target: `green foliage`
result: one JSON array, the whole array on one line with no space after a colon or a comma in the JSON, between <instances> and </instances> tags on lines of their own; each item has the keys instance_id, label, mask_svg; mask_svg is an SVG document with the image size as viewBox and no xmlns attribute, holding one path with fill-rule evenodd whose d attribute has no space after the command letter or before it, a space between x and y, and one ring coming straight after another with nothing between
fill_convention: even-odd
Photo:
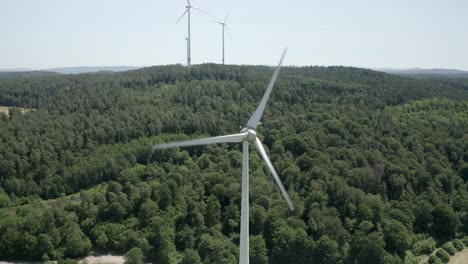
<instances>
[{"instance_id":1,"label":"green foliage","mask_svg":"<svg viewBox=\"0 0 468 264\"><path fill-rule=\"evenodd\" d=\"M446 243L441 247L446 251L446 252L453 256L456 252L457 251L456 248L451 244L453 243L448 242Z\"/></svg>"},{"instance_id":2,"label":"green foliage","mask_svg":"<svg viewBox=\"0 0 468 264\"><path fill-rule=\"evenodd\" d=\"M203 262L204 263L237 263L237 253L231 242L227 240L223 237L218 235L214 236L207 234L202 234L199 242L198 251Z\"/></svg>"},{"instance_id":3,"label":"green foliage","mask_svg":"<svg viewBox=\"0 0 468 264\"><path fill-rule=\"evenodd\" d=\"M350 243L350 248L347 261L345 262L355 264L362 263L366 264L377 263L387 263L389 255L384 249L385 243L381 235L381 234L375 232L368 235L360 235L354 236Z\"/></svg>"},{"instance_id":4,"label":"green foliage","mask_svg":"<svg viewBox=\"0 0 468 264\"><path fill-rule=\"evenodd\" d=\"M465 246L463 242L461 241L463 240L458 239L454 239L452 242L452 244L457 251L461 251L463 250Z\"/></svg>"},{"instance_id":5,"label":"green foliage","mask_svg":"<svg viewBox=\"0 0 468 264\"><path fill-rule=\"evenodd\" d=\"M436 247L436 242L433 238L429 238L419 241L415 242L412 246L412 251L415 255L430 254Z\"/></svg>"},{"instance_id":6,"label":"green foliage","mask_svg":"<svg viewBox=\"0 0 468 264\"><path fill-rule=\"evenodd\" d=\"M405 253L405 257L403 263L406 264L419 264L420 262L420 258L414 255L413 254L411 251L406 251Z\"/></svg>"},{"instance_id":7,"label":"green foliage","mask_svg":"<svg viewBox=\"0 0 468 264\"><path fill-rule=\"evenodd\" d=\"M143 263L143 259L144 259L143 253L141 250L141 249L135 247L135 248L130 249L124 256L125 258L125 264L139 264Z\"/></svg>"},{"instance_id":8,"label":"green foliage","mask_svg":"<svg viewBox=\"0 0 468 264\"><path fill-rule=\"evenodd\" d=\"M294 228L286 225L282 225L277 229L273 235L272 248L271 263L283 263L287 262L300 263L310 263L312 260L312 254L314 246L313 241L311 241L304 229L300 228Z\"/></svg>"},{"instance_id":9,"label":"green foliage","mask_svg":"<svg viewBox=\"0 0 468 264\"><path fill-rule=\"evenodd\" d=\"M66 259L62 262L58 261L58 263L69 264L78 264L78 261L74 259L66 258L68 259Z\"/></svg>"},{"instance_id":10,"label":"green foliage","mask_svg":"<svg viewBox=\"0 0 468 264\"><path fill-rule=\"evenodd\" d=\"M460 176L464 181L468 181L468 163L463 163L465 164L461 165L458 171L458 172Z\"/></svg>"},{"instance_id":11,"label":"green foliage","mask_svg":"<svg viewBox=\"0 0 468 264\"><path fill-rule=\"evenodd\" d=\"M207 204L207 208L205 218L204 216L206 226L210 227L218 223L219 223L220 217L220 213L221 206L218 199L215 196L211 195L213 196L208 197Z\"/></svg>"},{"instance_id":12,"label":"green foliage","mask_svg":"<svg viewBox=\"0 0 468 264\"><path fill-rule=\"evenodd\" d=\"M267 264L268 262L268 251L264 238L260 235L258 236L250 236L249 247L250 247L249 256L249 263L256 264Z\"/></svg>"},{"instance_id":13,"label":"green foliage","mask_svg":"<svg viewBox=\"0 0 468 264\"><path fill-rule=\"evenodd\" d=\"M238 146L227 144L159 151L153 151L152 146L157 143L236 132L254 110L271 75L270 67L207 65L195 65L190 72L180 66L162 66L115 74L67 75L6 79L0 82L0 105L35 108L25 114L14 108L9 115L0 114L0 259L59 260L80 257L95 249L135 253L137 247L149 262L172 263L181 260L185 263L237 263L240 220L240 179L242 154ZM250 225L251 263L390 263L413 262L415 257L405 253L411 248L414 254L423 254L458 235L465 236L468 230L466 165L468 161L468 145L466 131L468 116L468 92L464 84L404 78L366 70L344 67L285 68L281 74L258 131L297 209L290 213L258 154L251 154Z\"/></svg>"},{"instance_id":14,"label":"green foliage","mask_svg":"<svg viewBox=\"0 0 468 264\"><path fill-rule=\"evenodd\" d=\"M434 223L434 232L436 236L442 240L447 240L453 237L455 233L458 223L458 218L452 207L446 204L442 203L436 206L433 213Z\"/></svg>"},{"instance_id":15,"label":"green foliage","mask_svg":"<svg viewBox=\"0 0 468 264\"><path fill-rule=\"evenodd\" d=\"M435 255L431 255L428 260L428 263L433 264L442 264L444 263L440 258Z\"/></svg>"},{"instance_id":16,"label":"green foliage","mask_svg":"<svg viewBox=\"0 0 468 264\"><path fill-rule=\"evenodd\" d=\"M438 251L437 249L436 256L439 257L442 262L447 263L450 259L450 254L448 253L443 249L439 249Z\"/></svg>"},{"instance_id":17,"label":"green foliage","mask_svg":"<svg viewBox=\"0 0 468 264\"><path fill-rule=\"evenodd\" d=\"M415 204L413 209L413 213L415 217L415 227L416 231L424 232L429 230L430 226L433 222L433 218L432 214L434 210L434 207L428 201L422 200Z\"/></svg>"},{"instance_id":18,"label":"green foliage","mask_svg":"<svg viewBox=\"0 0 468 264\"><path fill-rule=\"evenodd\" d=\"M184 253L183 257L180 263L181 264L200 264L202 263L199 255L198 252L192 249L187 249Z\"/></svg>"},{"instance_id":19,"label":"green foliage","mask_svg":"<svg viewBox=\"0 0 468 264\"><path fill-rule=\"evenodd\" d=\"M165 220L159 217L151 218L150 224L148 226L148 241L151 248L150 252L149 257L157 263L168 264L172 262L172 258L175 253L175 246L174 242L175 236L172 229Z\"/></svg>"},{"instance_id":20,"label":"green foliage","mask_svg":"<svg viewBox=\"0 0 468 264\"><path fill-rule=\"evenodd\" d=\"M392 251L403 253L407 249L408 249L411 243L411 238L408 231L402 223L395 220L388 220L385 224L383 230L384 237L386 244L387 248Z\"/></svg>"},{"instance_id":21,"label":"green foliage","mask_svg":"<svg viewBox=\"0 0 468 264\"><path fill-rule=\"evenodd\" d=\"M326 236L322 236L317 243L317 248L316 246L315 252L316 260L320 263L341 263L341 255L338 243L336 241L332 240Z\"/></svg>"},{"instance_id":22,"label":"green foliage","mask_svg":"<svg viewBox=\"0 0 468 264\"><path fill-rule=\"evenodd\" d=\"M76 257L85 255L90 253L92 245L89 239L82 232L77 225L73 225L73 227L69 228L66 232L66 236L64 239L64 245L65 254L69 256Z\"/></svg>"}]
</instances>

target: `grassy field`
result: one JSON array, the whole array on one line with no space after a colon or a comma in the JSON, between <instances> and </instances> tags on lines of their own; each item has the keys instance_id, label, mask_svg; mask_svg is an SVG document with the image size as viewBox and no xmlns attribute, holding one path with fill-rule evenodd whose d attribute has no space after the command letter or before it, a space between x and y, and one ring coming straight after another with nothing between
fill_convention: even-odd
<instances>
[{"instance_id":1,"label":"grassy field","mask_svg":"<svg viewBox=\"0 0 468 264\"><path fill-rule=\"evenodd\" d=\"M30 203L18 206L11 207L5 208L0 208L0 210L5 210L8 212L12 213L16 213L18 209L23 207L30 206L40 206L40 203L46 204L46 205L51 207L56 206L59 204L75 202L79 203L80 201L81 203L80 193L77 193L59 198L46 200L39 200L31 201ZM105 192L107 185L105 184L99 184L89 189L83 191L86 193ZM0 264L2 264L1 261Z\"/></svg>"},{"instance_id":2,"label":"grassy field","mask_svg":"<svg viewBox=\"0 0 468 264\"><path fill-rule=\"evenodd\" d=\"M0 106L0 113L3 113L8 114L9 112L9 108L12 108L10 107ZM22 113L28 112L32 110L31 108L17 108L20 109Z\"/></svg>"},{"instance_id":3,"label":"grassy field","mask_svg":"<svg viewBox=\"0 0 468 264\"><path fill-rule=\"evenodd\" d=\"M447 263L450 264L468 264L468 248L466 248L462 251L458 252L453 256L451 257L449 262Z\"/></svg>"}]
</instances>

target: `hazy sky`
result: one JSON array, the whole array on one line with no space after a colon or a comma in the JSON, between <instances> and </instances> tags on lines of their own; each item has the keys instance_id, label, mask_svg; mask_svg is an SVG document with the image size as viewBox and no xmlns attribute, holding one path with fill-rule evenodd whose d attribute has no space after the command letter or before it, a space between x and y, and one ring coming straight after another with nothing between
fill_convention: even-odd
<instances>
[{"instance_id":1,"label":"hazy sky","mask_svg":"<svg viewBox=\"0 0 468 264\"><path fill-rule=\"evenodd\" d=\"M231 34L226 37L226 64L275 64L284 46L289 46L289 52L284 64L291 65L342 65L364 67L380 67L403 68L413 67L430 68L454 68L468 70L468 0L343 0L192 0L192 5L210 12L221 20L229 12L228 26ZM141 66L186 63L186 43L184 37L187 33L187 19L174 23L185 10L186 0L0 0L0 68L28 68L37 69L72 66L109 66L120 65ZM211 21L217 19L192 10L192 63L221 62L221 27Z\"/></svg>"}]
</instances>

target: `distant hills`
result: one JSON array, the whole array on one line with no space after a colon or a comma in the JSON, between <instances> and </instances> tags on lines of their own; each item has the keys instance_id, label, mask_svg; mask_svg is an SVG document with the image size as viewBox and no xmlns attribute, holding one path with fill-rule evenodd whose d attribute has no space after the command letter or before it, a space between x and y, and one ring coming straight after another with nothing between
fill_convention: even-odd
<instances>
[{"instance_id":1,"label":"distant hills","mask_svg":"<svg viewBox=\"0 0 468 264\"><path fill-rule=\"evenodd\" d=\"M6 69L0 69L0 79L11 78L34 77L52 75L55 73L64 74L75 74L88 73L107 72L109 73L126 71L139 69L144 67L126 66L79 66L77 67L61 67L38 70L34 70L26 68ZM468 78L468 71L466 71L455 69L447 69L439 68L429 69L413 68L405 69L383 68L374 68L373 70L387 73L420 78L441 77Z\"/></svg>"},{"instance_id":2,"label":"distant hills","mask_svg":"<svg viewBox=\"0 0 468 264\"><path fill-rule=\"evenodd\" d=\"M61 75L60 74L56 72L44 71L0 71L0 81L3 80L7 80L23 78L48 77L49 76Z\"/></svg>"},{"instance_id":3,"label":"distant hills","mask_svg":"<svg viewBox=\"0 0 468 264\"><path fill-rule=\"evenodd\" d=\"M388 73L392 74L405 75L416 76L425 75L440 76L461 77L468 77L468 71L459 70L455 69L444 69L440 68L430 69L412 68L408 69L388 69L382 68L384 69L374 69L374 70Z\"/></svg>"},{"instance_id":4,"label":"distant hills","mask_svg":"<svg viewBox=\"0 0 468 264\"><path fill-rule=\"evenodd\" d=\"M0 73L5 72L11 73L13 72L17 73L24 72L51 72L65 74L78 74L83 73L106 72L119 72L138 69L142 67L126 66L81 66L77 67L61 67L48 69L44 69L36 71L31 69L24 68L10 69L0 69Z\"/></svg>"},{"instance_id":5,"label":"distant hills","mask_svg":"<svg viewBox=\"0 0 468 264\"><path fill-rule=\"evenodd\" d=\"M91 66L82 66L80 67L68 67L54 68L44 70L47 71L55 72L65 74L77 74L84 73L103 72L119 72L138 69L142 67L124 66L99 66L95 67Z\"/></svg>"}]
</instances>

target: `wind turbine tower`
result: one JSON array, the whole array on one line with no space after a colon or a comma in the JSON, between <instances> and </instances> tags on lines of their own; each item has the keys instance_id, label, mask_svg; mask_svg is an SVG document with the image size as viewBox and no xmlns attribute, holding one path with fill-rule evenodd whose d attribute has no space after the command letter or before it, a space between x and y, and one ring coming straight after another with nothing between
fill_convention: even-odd
<instances>
[{"instance_id":1,"label":"wind turbine tower","mask_svg":"<svg viewBox=\"0 0 468 264\"><path fill-rule=\"evenodd\" d=\"M251 143L255 145L260 155L265 162L289 207L292 211L294 208L292 202L266 152L261 141L257 136L256 130L264 111L267 102L280 70L282 62L286 53L285 49L278 65L274 72L271 80L259 105L254 113L248 121L246 126L240 130L240 133L228 135L182 141L156 145L153 149L162 149L203 145L221 143L238 143L242 142L243 146L242 177L241 212L240 248L239 259L239 264L249 264L249 144Z\"/></svg>"},{"instance_id":2,"label":"wind turbine tower","mask_svg":"<svg viewBox=\"0 0 468 264\"><path fill-rule=\"evenodd\" d=\"M185 37L187 49L187 58L191 57L190 56L189 39L186 35ZM187 59L188 63L188 66L190 66L189 63L189 59Z\"/></svg>"},{"instance_id":3,"label":"wind turbine tower","mask_svg":"<svg viewBox=\"0 0 468 264\"><path fill-rule=\"evenodd\" d=\"M187 67L189 67L190 69L191 63L191 25L190 18L191 18L190 14L190 10L193 9L194 9L203 13L210 15L209 13L197 8L192 6L189 0L187 0L187 3L186 10L179 18L176 22L177 24L187 13L188 23L188 37L186 38L188 42L187 45L188 45L187 52Z\"/></svg>"},{"instance_id":4,"label":"wind turbine tower","mask_svg":"<svg viewBox=\"0 0 468 264\"><path fill-rule=\"evenodd\" d=\"M225 62L225 30L229 30L227 28L226 20L227 21L228 16L226 16L223 22L215 22L222 26L222 63L224 66Z\"/></svg>"}]
</instances>

